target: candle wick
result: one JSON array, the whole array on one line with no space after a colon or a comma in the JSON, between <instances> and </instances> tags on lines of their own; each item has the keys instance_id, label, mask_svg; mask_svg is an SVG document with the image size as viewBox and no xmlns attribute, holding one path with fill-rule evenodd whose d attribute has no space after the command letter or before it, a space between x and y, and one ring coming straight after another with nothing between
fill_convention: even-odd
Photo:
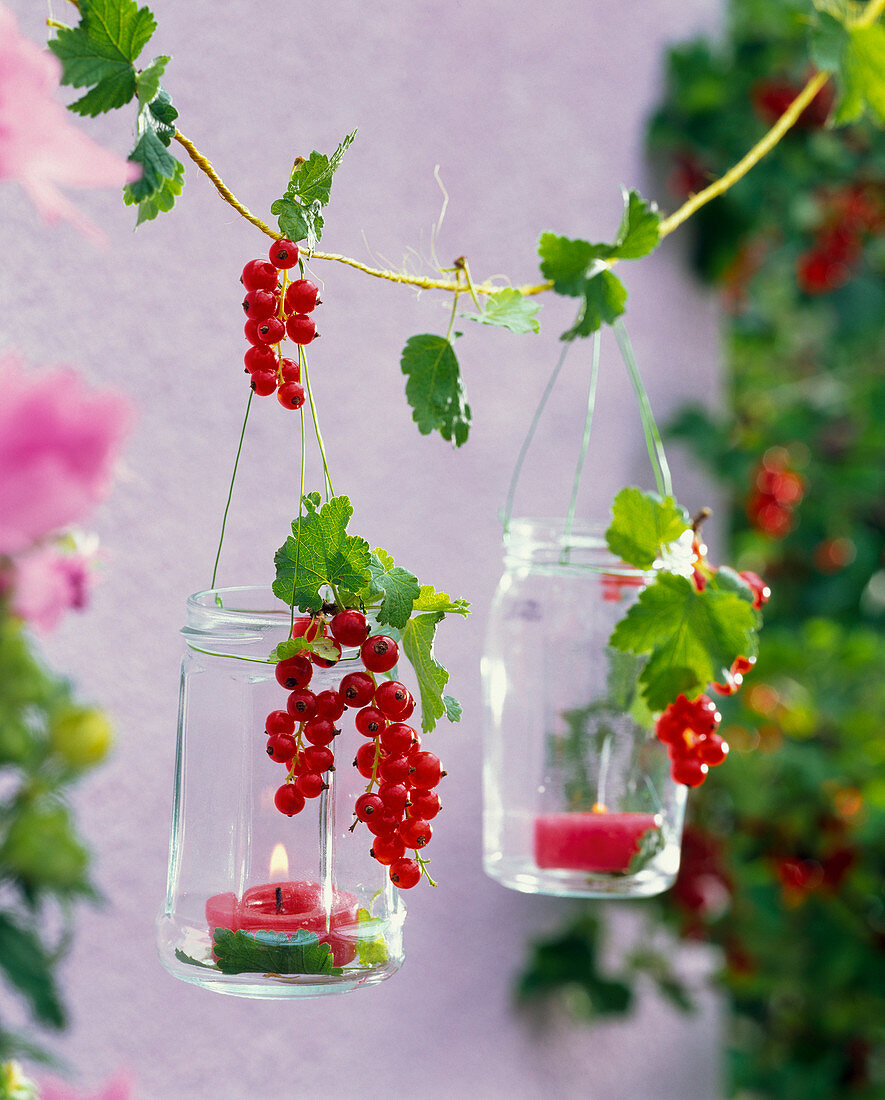
<instances>
[{"instance_id":1,"label":"candle wick","mask_svg":"<svg viewBox=\"0 0 885 1100\"><path fill-rule=\"evenodd\" d=\"M283 903L282 888L278 885L275 890L276 902L276 913L279 914L283 912Z\"/></svg>"}]
</instances>

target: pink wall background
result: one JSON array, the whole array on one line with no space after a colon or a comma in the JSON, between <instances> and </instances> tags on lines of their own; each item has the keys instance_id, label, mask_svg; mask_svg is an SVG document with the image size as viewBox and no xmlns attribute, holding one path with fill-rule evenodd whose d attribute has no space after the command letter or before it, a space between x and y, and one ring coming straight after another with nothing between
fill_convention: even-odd
<instances>
[{"instance_id":1,"label":"pink wall background","mask_svg":"<svg viewBox=\"0 0 885 1100\"><path fill-rule=\"evenodd\" d=\"M48 657L113 714L120 734L117 752L77 793L79 823L93 846L105 907L80 910L76 941L64 972L73 1025L54 1045L86 1085L95 1085L122 1065L132 1068L143 1100L234 1100L259 1095L344 1098L371 1091L397 1097L581 1097L593 1100L707 1100L717 1094L718 1009L709 996L695 1018L677 1018L649 993L633 1021L586 1029L556 1017L543 1026L512 1011L510 992L528 941L563 922L571 903L514 894L485 879L480 868L480 662L485 617L501 568L499 513L518 448L574 307L545 300L540 337L472 327L459 350L475 423L469 443L459 451L416 432L403 397L398 355L408 335L445 330L451 301L377 282L337 264L314 265L323 282L322 339L311 350L312 371L336 487L355 502L354 529L437 587L475 602L473 619L446 628L437 647L466 710L463 722L433 735L448 770L445 810L431 852L440 887L410 893L406 967L390 982L346 997L273 1004L217 996L171 979L155 958L153 922L164 893L184 598L207 584L246 394L241 365L240 267L265 249L265 239L218 200L208 181L191 170L176 212L132 233L133 215L113 194L86 194L81 203L109 231L111 249L98 253L67 227L48 232L18 192L4 185L0 223L2 342L40 363L70 361L98 384L117 384L137 402L140 417L113 495L94 520L108 557L89 613L72 617L47 647ZM246 205L266 218L296 155L331 150L354 125L361 130L336 179L322 247L373 262L424 268L442 197L433 172L437 164L451 201L436 247L443 263L466 253L476 279L501 271L520 283L537 279L535 244L541 230L610 239L619 218L621 183L655 194L640 148L646 116L660 92L663 47L716 23L716 0L575 3L531 0L255 3L154 0L159 29L149 49L174 55L165 79L188 133ZM690 396L716 398L717 342L715 307L689 280L678 233L655 256L623 272L631 295L626 321L660 418ZM269 398L255 403L219 579L226 584L266 582L297 502L297 421ZM651 481L630 389L608 340L582 511L601 517L617 486ZM563 513L579 441L589 348L576 348L535 449L516 510ZM83 124L105 144L127 152L133 117L124 113ZM677 462L676 491L690 509L710 501L702 480ZM45 5L10 0L24 33L41 38ZM625 943L641 929L642 902L617 917L616 938ZM685 964L699 981L704 957L685 956Z\"/></svg>"}]
</instances>

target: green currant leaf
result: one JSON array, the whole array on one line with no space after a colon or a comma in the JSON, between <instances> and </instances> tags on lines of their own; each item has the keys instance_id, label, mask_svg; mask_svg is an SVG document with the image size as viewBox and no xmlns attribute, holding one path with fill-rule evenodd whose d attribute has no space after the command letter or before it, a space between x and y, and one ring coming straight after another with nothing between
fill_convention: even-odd
<instances>
[{"instance_id":1,"label":"green currant leaf","mask_svg":"<svg viewBox=\"0 0 885 1100\"><path fill-rule=\"evenodd\" d=\"M588 270L595 261L608 259L612 251L611 246L591 243L580 239L570 239L547 232L540 236L538 251L541 258L540 270L544 277L553 281L555 291L562 295L580 297L585 295Z\"/></svg>"},{"instance_id":2,"label":"green currant leaf","mask_svg":"<svg viewBox=\"0 0 885 1100\"><path fill-rule=\"evenodd\" d=\"M730 582L712 577L701 593L687 578L662 572L645 588L612 633L610 645L625 652L650 655L640 675L643 696L652 712L661 711L680 694L695 698L712 681L722 681L738 656L754 657L757 651L757 634L760 618L749 603L729 587Z\"/></svg>"},{"instance_id":3,"label":"green currant leaf","mask_svg":"<svg viewBox=\"0 0 885 1100\"><path fill-rule=\"evenodd\" d=\"M440 612L419 614L411 618L402 631L402 647L417 676L421 700L422 714L422 730L427 733L434 729L438 720L447 712L442 695L449 678L448 671L433 658L433 641L437 625L443 620L444 614Z\"/></svg>"},{"instance_id":4,"label":"green currant leaf","mask_svg":"<svg viewBox=\"0 0 885 1100\"><path fill-rule=\"evenodd\" d=\"M90 91L68 108L79 114L92 116L122 106L137 95L136 71L134 63L156 28L154 17L147 7L138 8L136 0L81 0L79 7L81 18L77 27L59 29L56 37L49 42L49 47L62 63L61 83L79 87L90 87Z\"/></svg>"},{"instance_id":5,"label":"green currant leaf","mask_svg":"<svg viewBox=\"0 0 885 1100\"><path fill-rule=\"evenodd\" d=\"M423 585L414 601L413 610L420 612L440 612L457 614L467 617L470 613L470 602L463 599L453 599L447 593L437 592L432 585Z\"/></svg>"},{"instance_id":6,"label":"green currant leaf","mask_svg":"<svg viewBox=\"0 0 885 1100\"><path fill-rule=\"evenodd\" d=\"M648 254L656 248L660 240L660 214L655 204L646 202L635 190L624 193L624 210L612 256L622 259L638 259Z\"/></svg>"},{"instance_id":7,"label":"green currant leaf","mask_svg":"<svg viewBox=\"0 0 885 1100\"><path fill-rule=\"evenodd\" d=\"M382 626L388 624L401 629L405 626L413 610L413 602L420 590L417 579L411 572L395 565L394 558L381 548L376 548L371 554L369 568L371 579L369 590L372 595L382 595L382 604L375 614L376 622Z\"/></svg>"},{"instance_id":8,"label":"green currant leaf","mask_svg":"<svg viewBox=\"0 0 885 1100\"><path fill-rule=\"evenodd\" d=\"M612 508L612 522L605 535L608 548L620 560L639 569L650 569L661 554L662 548L678 539L690 526L689 516L672 497L660 498L657 494L644 491L636 487L623 488L616 496Z\"/></svg>"},{"instance_id":9,"label":"green currant leaf","mask_svg":"<svg viewBox=\"0 0 885 1100\"><path fill-rule=\"evenodd\" d=\"M160 90L160 80L170 59L168 56L158 56L147 67L136 74L136 92L139 103L143 106L154 100Z\"/></svg>"},{"instance_id":10,"label":"green currant leaf","mask_svg":"<svg viewBox=\"0 0 885 1100\"><path fill-rule=\"evenodd\" d=\"M540 306L530 301L520 291L513 288L505 288L489 295L484 310L479 313L466 313L461 315L466 319L485 324L503 327L516 334L522 334L530 332L539 333L540 326L536 316Z\"/></svg>"},{"instance_id":11,"label":"green currant leaf","mask_svg":"<svg viewBox=\"0 0 885 1100\"><path fill-rule=\"evenodd\" d=\"M329 585L355 596L365 588L370 579L370 555L368 543L360 537L346 534L346 527L353 510L347 496L334 497L321 507L317 507L319 498L314 494L304 498L306 513L291 523L293 533L275 553L276 577L272 586L274 593L288 604L296 606L302 611L321 611L323 601L321 590Z\"/></svg>"},{"instance_id":12,"label":"green currant leaf","mask_svg":"<svg viewBox=\"0 0 885 1100\"><path fill-rule=\"evenodd\" d=\"M183 187L184 166L167 150L175 131L174 121L179 115L166 91L159 87L155 96L140 108L137 121L138 140L128 159L139 165L142 170L141 177L123 187L124 204L138 206L137 226L161 213L170 211Z\"/></svg>"},{"instance_id":13,"label":"green currant leaf","mask_svg":"<svg viewBox=\"0 0 885 1100\"><path fill-rule=\"evenodd\" d=\"M459 700L452 696L447 694L443 694L442 699L446 717L450 722L455 723L459 722L462 716L463 709Z\"/></svg>"},{"instance_id":14,"label":"green currant leaf","mask_svg":"<svg viewBox=\"0 0 885 1100\"><path fill-rule=\"evenodd\" d=\"M856 27L849 30L849 43L844 55L838 78L842 91L842 98L835 111L834 121L840 125L860 119L867 110L881 124L885 123L885 26L879 23L866 27Z\"/></svg>"},{"instance_id":15,"label":"green currant leaf","mask_svg":"<svg viewBox=\"0 0 885 1100\"><path fill-rule=\"evenodd\" d=\"M292 935L265 931L247 932L216 928L213 937L213 950L219 970L226 974L232 974L252 972L282 974L342 974L342 968L334 966L331 949L327 943L320 943L318 935L305 929L299 929Z\"/></svg>"},{"instance_id":16,"label":"green currant leaf","mask_svg":"<svg viewBox=\"0 0 885 1100\"><path fill-rule=\"evenodd\" d=\"M413 410L413 417L422 435L438 430L443 438L454 443L456 447L462 445L468 437L471 417L470 407L467 403L457 358L451 342L444 337L432 334L423 334L409 338L401 355L401 370L407 376L406 397Z\"/></svg>"},{"instance_id":17,"label":"green currant leaf","mask_svg":"<svg viewBox=\"0 0 885 1100\"><path fill-rule=\"evenodd\" d=\"M603 323L610 324L624 311L627 295L626 290L621 281L608 270L603 270L585 280L584 300L574 326L561 335L561 339L570 340L579 337L586 337L599 329Z\"/></svg>"},{"instance_id":18,"label":"green currant leaf","mask_svg":"<svg viewBox=\"0 0 885 1100\"><path fill-rule=\"evenodd\" d=\"M294 656L301 652L313 653L328 660L336 661L340 656L340 651L331 637L318 638L310 641L303 637L297 637L288 639L278 644L271 652L268 659L274 662L278 662Z\"/></svg>"},{"instance_id":19,"label":"green currant leaf","mask_svg":"<svg viewBox=\"0 0 885 1100\"><path fill-rule=\"evenodd\" d=\"M66 1017L52 969L53 961L34 929L19 926L7 912L0 914L0 965L11 985L26 997L36 1018L42 1023L57 1028L65 1027Z\"/></svg>"},{"instance_id":20,"label":"green currant leaf","mask_svg":"<svg viewBox=\"0 0 885 1100\"><path fill-rule=\"evenodd\" d=\"M809 49L813 62L818 68L828 72L837 73L841 68L845 51L849 43L848 31L844 24L828 12L818 11L809 35Z\"/></svg>"},{"instance_id":21,"label":"green currant leaf","mask_svg":"<svg viewBox=\"0 0 885 1100\"><path fill-rule=\"evenodd\" d=\"M312 250L321 239L324 222L321 211L330 202L332 178L347 150L358 132L354 130L343 139L330 157L315 150L307 159L297 158L284 195L272 204L270 212L277 216L281 232L294 241L306 240L308 248Z\"/></svg>"}]
</instances>

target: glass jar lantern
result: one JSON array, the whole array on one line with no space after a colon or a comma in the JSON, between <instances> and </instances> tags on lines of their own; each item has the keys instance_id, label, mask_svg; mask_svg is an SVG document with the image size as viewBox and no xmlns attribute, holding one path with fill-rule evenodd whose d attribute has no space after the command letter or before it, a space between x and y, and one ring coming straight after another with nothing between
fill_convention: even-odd
<instances>
[{"instance_id":1,"label":"glass jar lantern","mask_svg":"<svg viewBox=\"0 0 885 1100\"><path fill-rule=\"evenodd\" d=\"M290 611L268 588L237 588L201 592L188 599L181 684L172 829L166 898L158 919L158 945L162 963L175 977L223 993L262 998L291 997L345 992L386 979L402 966L405 907L385 868L370 855L372 837L361 827L352 832L354 802L366 782L351 765L353 745L340 745L336 767L324 774L329 787L292 817L278 811L273 797L287 775L286 767L267 757L265 719L272 710L286 709L287 693L278 683L267 655L289 635ZM363 666L346 652L332 668L315 668L310 684L311 692L336 688L345 674ZM347 728L332 748L353 733Z\"/></svg>"},{"instance_id":2,"label":"glass jar lantern","mask_svg":"<svg viewBox=\"0 0 885 1100\"><path fill-rule=\"evenodd\" d=\"M666 749L656 738L652 718L636 690L642 660L607 645L613 628L643 587L645 575L615 563L597 529L575 522L567 532L566 521L515 519L505 539L505 569L492 605L482 666L486 718L484 753L484 869L506 887L525 892L577 897L646 897L669 888L678 870L686 788L671 780Z\"/></svg>"}]
</instances>

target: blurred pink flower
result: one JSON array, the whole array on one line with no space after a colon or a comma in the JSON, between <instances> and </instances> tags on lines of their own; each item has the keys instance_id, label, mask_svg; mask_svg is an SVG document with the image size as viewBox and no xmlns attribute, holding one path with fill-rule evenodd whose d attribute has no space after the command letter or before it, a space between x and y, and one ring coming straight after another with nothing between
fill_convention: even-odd
<instances>
[{"instance_id":1,"label":"blurred pink flower","mask_svg":"<svg viewBox=\"0 0 885 1100\"><path fill-rule=\"evenodd\" d=\"M70 609L81 610L86 604L90 579L90 560L88 555L78 551L66 552L55 545L50 544L38 547L16 558L11 582L12 594L10 605L12 613L25 620L31 626L43 632L50 632L55 628L64 612Z\"/></svg>"},{"instance_id":2,"label":"blurred pink flower","mask_svg":"<svg viewBox=\"0 0 885 1100\"><path fill-rule=\"evenodd\" d=\"M57 59L18 32L15 16L0 3L0 178L18 181L44 218L50 223L63 218L97 242L104 242L104 236L58 189L57 185L77 187L119 187L140 175L138 167L105 150L71 123L67 111L52 97L58 87L61 68Z\"/></svg>"},{"instance_id":3,"label":"blurred pink flower","mask_svg":"<svg viewBox=\"0 0 885 1100\"><path fill-rule=\"evenodd\" d=\"M107 492L113 465L133 416L129 401L111 390L90 391L74 369L63 367L29 373L17 356L0 357L0 554L13 555L30 548L38 541L79 519Z\"/></svg>"},{"instance_id":4,"label":"blurred pink flower","mask_svg":"<svg viewBox=\"0 0 885 1100\"><path fill-rule=\"evenodd\" d=\"M97 1091L91 1091L85 1092L74 1088L69 1085L53 1080L44 1080L40 1082L39 1089L40 1100L136 1100L135 1086L131 1075L125 1071L118 1073L104 1086Z\"/></svg>"}]
</instances>

